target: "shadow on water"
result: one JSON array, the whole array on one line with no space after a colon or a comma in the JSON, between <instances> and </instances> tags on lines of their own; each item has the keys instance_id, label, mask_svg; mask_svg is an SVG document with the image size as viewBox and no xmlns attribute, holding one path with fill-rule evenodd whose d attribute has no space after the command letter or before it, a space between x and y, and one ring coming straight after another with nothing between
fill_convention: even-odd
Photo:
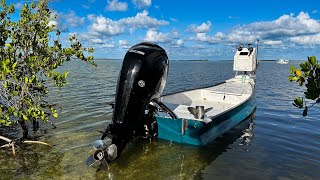
<instances>
[{"instance_id":1,"label":"shadow on water","mask_svg":"<svg viewBox=\"0 0 320 180\"><path fill-rule=\"evenodd\" d=\"M95 174L97 179L102 179L116 177L120 179L124 178L129 179L202 179L202 170L204 170L206 166L213 163L219 156L232 149L231 145L237 142L236 148L243 147L244 151L247 151L245 147L249 146L254 136L253 134L254 122L254 113L251 116L229 131L222 136L216 139L213 143L206 147L200 147L178 144L159 139L158 141L148 143L144 140L138 140L128 145L128 146L117 161L111 165L109 171L100 171Z\"/></svg>"}]
</instances>

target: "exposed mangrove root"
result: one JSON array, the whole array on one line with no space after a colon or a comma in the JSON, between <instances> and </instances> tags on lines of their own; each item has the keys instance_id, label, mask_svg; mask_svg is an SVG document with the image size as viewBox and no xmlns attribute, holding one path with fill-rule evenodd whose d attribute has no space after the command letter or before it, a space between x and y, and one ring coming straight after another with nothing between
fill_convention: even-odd
<instances>
[{"instance_id":1,"label":"exposed mangrove root","mask_svg":"<svg viewBox=\"0 0 320 180\"><path fill-rule=\"evenodd\" d=\"M15 142L10 139L3 136L0 136L0 140L1 139L9 143L2 146L1 147L1 148L6 147L11 147L12 149L12 150L14 157L16 153L15 148Z\"/></svg>"},{"instance_id":2,"label":"exposed mangrove root","mask_svg":"<svg viewBox=\"0 0 320 180\"><path fill-rule=\"evenodd\" d=\"M56 129L57 128L53 122L49 120L48 121L53 127L53 129Z\"/></svg>"},{"instance_id":3,"label":"exposed mangrove root","mask_svg":"<svg viewBox=\"0 0 320 180\"><path fill-rule=\"evenodd\" d=\"M41 141L36 141L26 140L21 142L25 143L36 144L40 144L50 146L50 147L53 146L49 144Z\"/></svg>"},{"instance_id":4,"label":"exposed mangrove root","mask_svg":"<svg viewBox=\"0 0 320 180\"><path fill-rule=\"evenodd\" d=\"M16 150L15 146L18 146L16 147L20 148L16 143L16 141L15 141L3 136L0 136L0 139L5 140L3 141L9 142L7 144L0 146L0 148L10 148L11 146L12 150L14 157L16 154ZM49 144L41 141L37 141L25 140L26 141L21 141L22 143L31 144L39 144L46 145L51 147L52 145Z\"/></svg>"}]
</instances>

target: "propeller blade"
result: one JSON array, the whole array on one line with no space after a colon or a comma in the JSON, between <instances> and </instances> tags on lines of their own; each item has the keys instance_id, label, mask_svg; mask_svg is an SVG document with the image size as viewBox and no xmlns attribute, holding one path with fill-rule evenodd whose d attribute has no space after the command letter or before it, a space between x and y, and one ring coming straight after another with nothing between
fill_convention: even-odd
<instances>
[{"instance_id":1,"label":"propeller blade","mask_svg":"<svg viewBox=\"0 0 320 180\"><path fill-rule=\"evenodd\" d=\"M94 155L92 155L88 157L86 161L86 165L88 166L92 166L96 161L93 156Z\"/></svg>"},{"instance_id":2,"label":"propeller blade","mask_svg":"<svg viewBox=\"0 0 320 180\"><path fill-rule=\"evenodd\" d=\"M115 158L116 160L117 154L117 146L115 144L111 144L108 148L107 150L108 160L113 161Z\"/></svg>"},{"instance_id":3,"label":"propeller blade","mask_svg":"<svg viewBox=\"0 0 320 180\"><path fill-rule=\"evenodd\" d=\"M196 111L197 113L196 108L192 107L191 107L186 108L190 111L189 112L195 116L196 116Z\"/></svg>"},{"instance_id":4,"label":"propeller blade","mask_svg":"<svg viewBox=\"0 0 320 180\"><path fill-rule=\"evenodd\" d=\"M214 108L212 107L206 109L205 108L204 113L206 113L212 110Z\"/></svg>"},{"instance_id":5,"label":"propeller blade","mask_svg":"<svg viewBox=\"0 0 320 180\"><path fill-rule=\"evenodd\" d=\"M107 145L106 144L103 140L96 140L96 142L95 140L93 144L92 144L95 149L105 149Z\"/></svg>"},{"instance_id":6,"label":"propeller blade","mask_svg":"<svg viewBox=\"0 0 320 180\"><path fill-rule=\"evenodd\" d=\"M101 159L101 163L99 169L100 170L101 170L105 171L109 169L109 167L108 163L104 158L102 161Z\"/></svg>"}]
</instances>

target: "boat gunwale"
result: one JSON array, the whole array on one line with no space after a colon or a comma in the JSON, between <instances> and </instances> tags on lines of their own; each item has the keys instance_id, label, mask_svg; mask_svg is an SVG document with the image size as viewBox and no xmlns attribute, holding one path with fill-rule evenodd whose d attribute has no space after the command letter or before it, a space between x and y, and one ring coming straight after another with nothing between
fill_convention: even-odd
<instances>
[{"instance_id":1,"label":"boat gunwale","mask_svg":"<svg viewBox=\"0 0 320 180\"><path fill-rule=\"evenodd\" d=\"M213 120L224 114L225 114L237 108L248 101L249 100L253 97L254 93L254 89L255 89L253 84L249 81L248 84L249 82L252 92L251 90L250 96L249 96L239 103L226 110L221 112L218 114L213 116L209 116L210 119ZM196 88L185 91L181 91L173 93L172 93L162 96L161 97L173 95L185 92L188 92L198 90L206 89L208 88L217 86L228 82L226 81L228 80L221 82L213 85L201 88ZM188 119L190 120L194 120L198 121L200 120L194 119ZM183 119L185 118L180 118L178 115L179 119ZM212 121L207 124L209 124L214 121ZM173 110L172 112L174 113ZM204 121L199 121L202 122ZM233 79L232 77L231 79ZM171 119L173 119L172 117Z\"/></svg>"}]
</instances>

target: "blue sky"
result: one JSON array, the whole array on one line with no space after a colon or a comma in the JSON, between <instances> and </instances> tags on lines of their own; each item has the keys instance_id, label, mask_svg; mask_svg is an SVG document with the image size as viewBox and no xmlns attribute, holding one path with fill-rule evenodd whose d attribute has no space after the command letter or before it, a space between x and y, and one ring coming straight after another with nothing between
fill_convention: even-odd
<instances>
[{"instance_id":1,"label":"blue sky","mask_svg":"<svg viewBox=\"0 0 320 180\"><path fill-rule=\"evenodd\" d=\"M150 41L158 44L166 49L170 59L202 59L215 60L232 59L234 54L235 46L240 43L254 43L255 39L260 39L259 59L276 59L281 58L305 60L307 56L314 55L320 57L320 8L318 0L263 0L247 1L231 0L225 1L203 0L78 0L53 0L49 2L53 13L58 15L57 19L52 18L50 23L54 24L63 31L62 35L65 39L72 34L76 34L86 46L95 48L95 58L111 58L122 59L127 50L133 45L143 41ZM7 0L7 2L15 4L18 9L27 1L15 0Z\"/></svg>"}]
</instances>

